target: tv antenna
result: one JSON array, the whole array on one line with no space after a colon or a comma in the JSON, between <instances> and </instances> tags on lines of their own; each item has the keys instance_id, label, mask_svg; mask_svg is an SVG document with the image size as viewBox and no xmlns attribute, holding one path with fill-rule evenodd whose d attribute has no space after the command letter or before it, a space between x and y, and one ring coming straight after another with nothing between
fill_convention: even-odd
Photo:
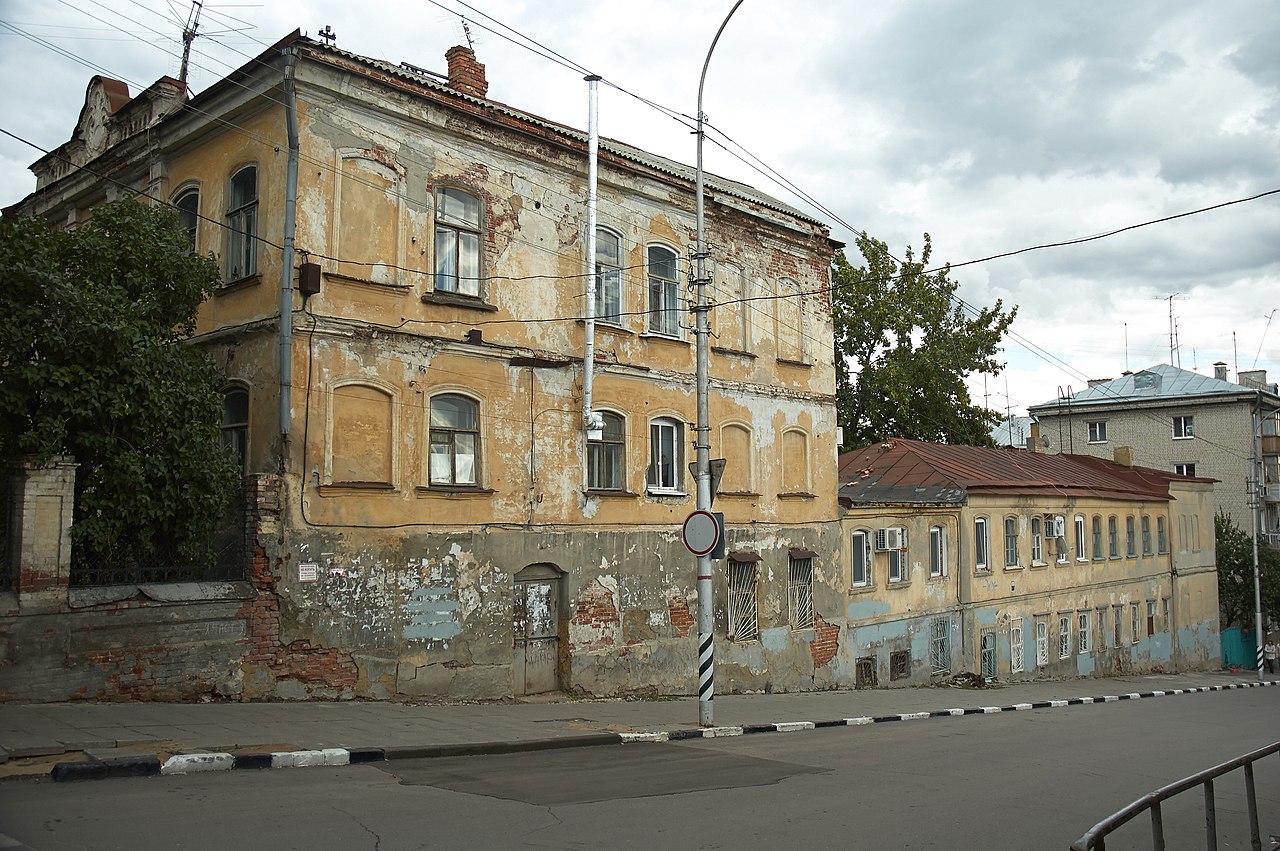
<instances>
[{"instance_id":1,"label":"tv antenna","mask_svg":"<svg viewBox=\"0 0 1280 851\"><path fill-rule=\"evenodd\" d=\"M185 86L188 80L189 64L191 46L198 34L199 21L202 10L202 0L193 0L191 11L184 26L182 35L183 49L178 79Z\"/></svg>"}]
</instances>

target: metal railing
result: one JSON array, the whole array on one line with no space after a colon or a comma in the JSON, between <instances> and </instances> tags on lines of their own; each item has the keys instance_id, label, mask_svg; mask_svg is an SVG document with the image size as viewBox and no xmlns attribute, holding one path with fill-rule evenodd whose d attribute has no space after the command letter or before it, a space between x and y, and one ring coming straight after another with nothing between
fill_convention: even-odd
<instances>
[{"instance_id":1,"label":"metal railing","mask_svg":"<svg viewBox=\"0 0 1280 851\"><path fill-rule=\"evenodd\" d=\"M1151 792L1100 822L1070 846L1071 851L1105 851L1105 837L1143 812L1150 812L1152 835L1152 848L1156 851L1164 851L1165 843L1161 806L1162 802L1197 786L1204 787L1204 814L1206 847L1212 851L1218 850L1217 823L1213 780L1242 767L1244 772L1251 843L1251 848L1257 851L1262 849L1252 763L1266 756L1280 752L1280 741L1274 743L1183 779Z\"/></svg>"}]
</instances>

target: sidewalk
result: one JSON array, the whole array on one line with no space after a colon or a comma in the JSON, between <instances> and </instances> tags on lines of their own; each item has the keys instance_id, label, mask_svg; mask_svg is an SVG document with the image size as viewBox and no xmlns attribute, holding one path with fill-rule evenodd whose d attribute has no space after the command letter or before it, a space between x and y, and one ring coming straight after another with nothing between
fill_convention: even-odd
<instances>
[{"instance_id":1,"label":"sidewalk","mask_svg":"<svg viewBox=\"0 0 1280 851\"><path fill-rule=\"evenodd\" d=\"M1037 682L977 688L940 687L718 696L714 701L717 730L700 730L696 698L645 700L574 700L437 705L384 702L212 703L208 704L100 703L0 705L0 777L47 775L57 763L79 764L80 769L62 769L66 777L144 774L218 768L334 764L416 756L498 752L609 743L793 730L847 724L867 724L951 715L1047 708L1089 712L1083 704L1159 696L1168 699L1206 699L1197 693L1260 685L1257 676L1249 672L1214 672ZM1270 676L1262 683L1280 684Z\"/></svg>"}]
</instances>

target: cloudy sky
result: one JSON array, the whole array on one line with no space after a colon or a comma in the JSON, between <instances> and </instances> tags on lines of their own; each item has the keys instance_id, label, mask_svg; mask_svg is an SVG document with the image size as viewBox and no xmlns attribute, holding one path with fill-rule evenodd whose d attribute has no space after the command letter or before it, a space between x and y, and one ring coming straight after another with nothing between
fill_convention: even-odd
<instances>
[{"instance_id":1,"label":"cloudy sky","mask_svg":"<svg viewBox=\"0 0 1280 851\"><path fill-rule=\"evenodd\" d=\"M1036 245L1082 237L1280 189L1280 3L1261 0L1088 0L1059 4L984 1L745 0L727 27L710 66L704 107L712 125L852 226L888 242L896 254L931 233L935 260L957 263ZM1181 367L1211 374L1213 362L1280 371L1280 194L1078 245L1037 251L955 270L962 297L974 304L1018 304L1020 311L1004 353L1007 371L984 382L990 407L1017 413L1070 387L1170 360L1169 309L1176 315ZM692 116L703 57L732 0L594 0L491 0L352 3L304 2L205 5L193 59L191 83L198 92L296 27L312 35L329 24L343 49L443 72L445 49L465 40L461 20L466 17L495 99L573 126L586 127L586 91L581 74L514 44L516 31L618 86L600 90L601 133L691 163L695 144L686 127L630 94ZM177 70L182 26L189 10L177 0L0 0L0 128L47 149L64 142L74 127L89 76L102 72L138 88ZM751 183L832 223L835 237L853 243L852 232L714 145L707 145L707 169ZM16 202L35 187L27 167L41 152L0 135L0 206ZM984 381L971 382L981 402Z\"/></svg>"}]
</instances>

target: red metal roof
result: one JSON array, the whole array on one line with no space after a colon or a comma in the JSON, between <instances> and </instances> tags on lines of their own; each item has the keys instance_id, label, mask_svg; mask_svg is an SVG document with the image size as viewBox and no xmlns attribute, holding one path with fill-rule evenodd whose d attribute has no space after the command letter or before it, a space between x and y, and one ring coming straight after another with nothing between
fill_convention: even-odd
<instances>
[{"instance_id":1,"label":"red metal roof","mask_svg":"<svg viewBox=\"0 0 1280 851\"><path fill-rule=\"evenodd\" d=\"M840 497L857 502L955 502L972 493L996 493L1018 495L1056 494L1062 496L1093 496L1123 500L1169 500L1169 481L1182 478L1168 472L1142 467L1130 467L1091 456L1034 453L1010 448L992 448L930 443L904 439L894 439L840 455L838 473L841 483Z\"/></svg>"}]
</instances>

